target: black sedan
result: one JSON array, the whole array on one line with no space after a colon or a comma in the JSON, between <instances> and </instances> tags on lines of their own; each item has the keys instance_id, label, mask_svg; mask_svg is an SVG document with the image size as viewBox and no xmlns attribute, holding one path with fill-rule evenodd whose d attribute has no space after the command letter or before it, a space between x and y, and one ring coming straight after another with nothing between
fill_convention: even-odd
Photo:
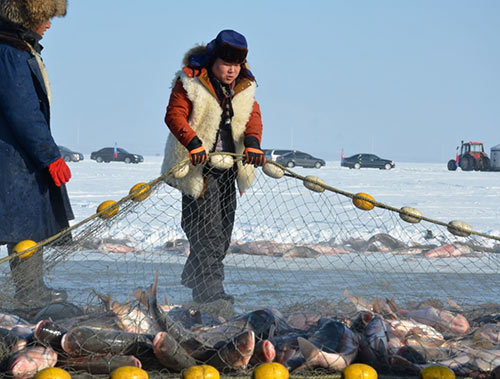
<instances>
[{"instance_id":1,"label":"black sedan","mask_svg":"<svg viewBox=\"0 0 500 379\"><path fill-rule=\"evenodd\" d=\"M302 152L298 151L294 151L279 156L276 158L276 162L282 165L287 167L292 168L296 166L320 168L325 165L325 161L322 159L314 157L309 154Z\"/></svg>"},{"instance_id":2,"label":"black sedan","mask_svg":"<svg viewBox=\"0 0 500 379\"><path fill-rule=\"evenodd\" d=\"M84 160L84 155L81 153L73 151L65 146L61 146L59 145L58 147L62 157L66 162L76 162Z\"/></svg>"},{"instance_id":3,"label":"black sedan","mask_svg":"<svg viewBox=\"0 0 500 379\"><path fill-rule=\"evenodd\" d=\"M395 163L391 160L383 159L373 154L366 154L356 154L352 156L345 158L341 161L341 166L345 167L357 169L364 168L375 168L384 169L388 170L395 167Z\"/></svg>"},{"instance_id":4,"label":"black sedan","mask_svg":"<svg viewBox=\"0 0 500 379\"><path fill-rule=\"evenodd\" d=\"M104 162L108 163L112 161L121 161L127 163L139 163L144 161L143 156L138 154L129 153L129 152L122 148L116 148L116 152L114 147L106 147L91 153L90 159L95 160L99 163Z\"/></svg>"}]
</instances>

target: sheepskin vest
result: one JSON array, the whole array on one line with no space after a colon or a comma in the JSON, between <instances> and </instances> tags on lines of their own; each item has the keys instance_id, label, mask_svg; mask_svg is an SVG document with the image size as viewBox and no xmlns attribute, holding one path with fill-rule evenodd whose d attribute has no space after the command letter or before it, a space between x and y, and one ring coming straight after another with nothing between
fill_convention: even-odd
<instances>
[{"instance_id":1,"label":"sheepskin vest","mask_svg":"<svg viewBox=\"0 0 500 379\"><path fill-rule=\"evenodd\" d=\"M222 114L222 109L218 101L200 81L197 77L190 78L181 70L176 74L173 84L180 79L189 99L192 103L192 111L189 117L188 123L201 140L206 150L210 152L215 145ZM244 134L248 120L249 120L255 99L256 83L252 82L251 86L236 94L232 100L234 115L232 119L232 134L236 154L243 154L245 149L244 142ZM194 166L189 163L189 171L186 176L177 179L172 176L166 179L167 183L178 189L183 193L198 199L203 192L204 182L202 173L203 165ZM173 167L182 161L189 158L189 151L170 133L166 143L162 168L162 173L166 173ZM243 165L239 160L237 164L238 170L237 181L238 189L241 194L252 185L255 177L254 167L250 165Z\"/></svg>"}]
</instances>

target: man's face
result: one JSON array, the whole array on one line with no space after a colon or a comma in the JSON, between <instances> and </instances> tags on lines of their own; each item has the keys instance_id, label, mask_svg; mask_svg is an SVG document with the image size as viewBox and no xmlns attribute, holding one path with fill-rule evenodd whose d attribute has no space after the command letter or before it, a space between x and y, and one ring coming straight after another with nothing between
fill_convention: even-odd
<instances>
[{"instance_id":1,"label":"man's face","mask_svg":"<svg viewBox=\"0 0 500 379\"><path fill-rule=\"evenodd\" d=\"M241 70L241 65L238 63L233 63L227 62L219 58L217 58L212 67L212 71L215 76L221 83L229 85L233 83L238 76Z\"/></svg>"},{"instance_id":2,"label":"man's face","mask_svg":"<svg viewBox=\"0 0 500 379\"><path fill-rule=\"evenodd\" d=\"M45 31L51 27L51 23L50 20L49 20L37 27L34 27L32 30L38 34L42 36L44 35Z\"/></svg>"}]
</instances>

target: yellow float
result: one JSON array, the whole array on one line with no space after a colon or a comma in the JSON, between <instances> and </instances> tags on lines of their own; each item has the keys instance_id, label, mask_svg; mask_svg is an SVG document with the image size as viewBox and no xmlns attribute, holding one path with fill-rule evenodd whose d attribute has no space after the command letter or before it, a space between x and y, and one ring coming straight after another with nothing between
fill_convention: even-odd
<instances>
[{"instance_id":1,"label":"yellow float","mask_svg":"<svg viewBox=\"0 0 500 379\"><path fill-rule=\"evenodd\" d=\"M25 251L24 253L19 256L19 258L24 259L26 259L30 257L35 253L36 253L38 249L33 247L37 245L36 241L30 240L23 240L18 243L14 246L13 251L15 253L19 253Z\"/></svg>"},{"instance_id":2,"label":"yellow float","mask_svg":"<svg viewBox=\"0 0 500 379\"><path fill-rule=\"evenodd\" d=\"M343 379L377 379L378 377L377 371L375 369L368 365L360 363L356 363L350 365L344 369L343 374Z\"/></svg>"},{"instance_id":3,"label":"yellow float","mask_svg":"<svg viewBox=\"0 0 500 379\"><path fill-rule=\"evenodd\" d=\"M110 375L110 379L148 379L149 377L148 373L144 370L138 367L134 366L123 366L114 370Z\"/></svg>"},{"instance_id":4,"label":"yellow float","mask_svg":"<svg viewBox=\"0 0 500 379\"><path fill-rule=\"evenodd\" d=\"M425 369L421 370L420 375L422 379L455 379L455 375L453 371L450 369L446 367L437 365L433 365L433 366L426 367Z\"/></svg>"},{"instance_id":5,"label":"yellow float","mask_svg":"<svg viewBox=\"0 0 500 379\"><path fill-rule=\"evenodd\" d=\"M132 195L132 200L139 202L144 200L150 196L151 192L151 190L150 186L145 183L139 183L135 185L130 189L129 194Z\"/></svg>"},{"instance_id":6,"label":"yellow float","mask_svg":"<svg viewBox=\"0 0 500 379\"><path fill-rule=\"evenodd\" d=\"M38 372L34 377L34 379L71 379L71 376L67 371L60 368L54 367L49 367L51 368L46 368Z\"/></svg>"},{"instance_id":7,"label":"yellow float","mask_svg":"<svg viewBox=\"0 0 500 379\"><path fill-rule=\"evenodd\" d=\"M279 363L275 362L265 363L261 364L254 370L252 375L252 379L289 379L289 372L286 367Z\"/></svg>"},{"instance_id":8,"label":"yellow float","mask_svg":"<svg viewBox=\"0 0 500 379\"><path fill-rule=\"evenodd\" d=\"M366 193L357 193L353 199L353 204L358 208L362 210L371 210L374 208L374 204L371 202L376 200L370 195Z\"/></svg>"},{"instance_id":9,"label":"yellow float","mask_svg":"<svg viewBox=\"0 0 500 379\"><path fill-rule=\"evenodd\" d=\"M217 369L212 366L208 365L198 365L196 366L192 366L184 370L181 375L181 379L219 379L220 375Z\"/></svg>"},{"instance_id":10,"label":"yellow float","mask_svg":"<svg viewBox=\"0 0 500 379\"><path fill-rule=\"evenodd\" d=\"M108 200L101 203L98 207L96 213L104 212L98 216L104 219L108 219L111 218L117 214L119 210L119 206L118 206L116 201L112 200Z\"/></svg>"}]
</instances>

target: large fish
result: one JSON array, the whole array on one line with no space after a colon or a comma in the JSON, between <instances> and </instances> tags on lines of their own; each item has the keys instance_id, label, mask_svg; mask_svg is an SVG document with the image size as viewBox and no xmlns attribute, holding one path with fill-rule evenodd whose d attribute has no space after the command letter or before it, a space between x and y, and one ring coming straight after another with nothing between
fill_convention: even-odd
<instances>
[{"instance_id":1,"label":"large fish","mask_svg":"<svg viewBox=\"0 0 500 379\"><path fill-rule=\"evenodd\" d=\"M362 312L360 317L364 326L361 331L361 337L358 356L359 360L376 368L382 370L390 368L389 357L395 353L403 344L399 338L392 333L391 328L380 315L374 315L369 312Z\"/></svg>"},{"instance_id":2,"label":"large fish","mask_svg":"<svg viewBox=\"0 0 500 379\"><path fill-rule=\"evenodd\" d=\"M275 352L275 357L274 361L279 363L287 367L295 366L294 364L290 365L289 363L290 361L295 362L297 361L299 365L303 363L303 359L302 355L300 351L298 340L299 337L304 337L307 335L304 333L301 334L297 333L290 333L279 336L273 337L270 342L273 344ZM298 360L302 359L302 361Z\"/></svg>"},{"instance_id":3,"label":"large fish","mask_svg":"<svg viewBox=\"0 0 500 379\"><path fill-rule=\"evenodd\" d=\"M301 330L306 331L316 326L318 321L323 317L321 313L317 312L296 312L289 315L286 320L286 323L292 328Z\"/></svg>"},{"instance_id":4,"label":"large fish","mask_svg":"<svg viewBox=\"0 0 500 379\"><path fill-rule=\"evenodd\" d=\"M179 372L186 368L196 365L195 359L187 353L185 349L172 337L166 332L159 332L155 337L153 341L153 350L155 355L162 365L172 370Z\"/></svg>"},{"instance_id":5,"label":"large fish","mask_svg":"<svg viewBox=\"0 0 500 379\"><path fill-rule=\"evenodd\" d=\"M51 319L52 321L83 316L84 314L83 310L79 307L71 303L67 302L58 302L49 304L41 309L31 320L35 324L42 320L46 320Z\"/></svg>"},{"instance_id":6,"label":"large fish","mask_svg":"<svg viewBox=\"0 0 500 379\"><path fill-rule=\"evenodd\" d=\"M195 329L200 338L208 345L214 345L221 341L226 341L236 335L244 331L250 330L254 332L258 341L265 339L269 339L276 335L282 334L294 330L287 323L282 314L277 310L270 308L260 309L244 314L235 317L223 323L215 325L197 328Z\"/></svg>"},{"instance_id":7,"label":"large fish","mask_svg":"<svg viewBox=\"0 0 500 379\"><path fill-rule=\"evenodd\" d=\"M228 372L230 371L245 370L254 352L255 342L255 333L252 331L245 331L231 339L230 341L215 347L217 349L211 357L205 361L208 364L213 366L221 372Z\"/></svg>"},{"instance_id":8,"label":"large fish","mask_svg":"<svg viewBox=\"0 0 500 379\"><path fill-rule=\"evenodd\" d=\"M141 361L137 358L131 355L91 355L93 356L77 357L76 358L70 357L65 357L58 362L58 366L75 371L84 371L94 375L100 375L109 374L119 367L125 366L142 367Z\"/></svg>"},{"instance_id":9,"label":"large fish","mask_svg":"<svg viewBox=\"0 0 500 379\"><path fill-rule=\"evenodd\" d=\"M270 340L265 339L260 341L256 344L254 349L254 353L250 360L249 365L254 366L264 363L268 363L273 362L276 357L276 351L273 344Z\"/></svg>"},{"instance_id":10,"label":"large fish","mask_svg":"<svg viewBox=\"0 0 500 379\"><path fill-rule=\"evenodd\" d=\"M416 334L421 338L425 338L428 342L433 341L436 346L441 343L444 339L443 335L438 331L434 328L426 324L420 323L413 320L395 319L385 319L386 323L391 326L391 331L402 341L406 341L408 337Z\"/></svg>"},{"instance_id":11,"label":"large fish","mask_svg":"<svg viewBox=\"0 0 500 379\"><path fill-rule=\"evenodd\" d=\"M191 333L183 327L181 323L175 321L158 305L157 296L158 274L157 271L153 284L144 291L139 288L134 290L134 295L139 302L147 307L150 316L157 331L167 331L172 337L178 341L185 339L186 335Z\"/></svg>"},{"instance_id":12,"label":"large fish","mask_svg":"<svg viewBox=\"0 0 500 379\"><path fill-rule=\"evenodd\" d=\"M205 357L208 351L213 351L213 344L206 344L199 335L199 333L195 333L187 329L179 322L174 321L158 304L157 299L157 291L158 273L156 273L153 284L144 291L141 289L134 290L134 295L139 302L148 308L148 312L155 326L156 330L165 332L182 346L189 355L196 359L199 357Z\"/></svg>"},{"instance_id":13,"label":"large fish","mask_svg":"<svg viewBox=\"0 0 500 379\"><path fill-rule=\"evenodd\" d=\"M108 354L117 355L131 355L138 356L150 353L152 349L152 344L153 336L142 334L130 333L119 330L110 330L94 329L87 327L76 327L64 334L61 340L61 345L64 351L71 357L77 357L97 354L104 355Z\"/></svg>"},{"instance_id":14,"label":"large fish","mask_svg":"<svg viewBox=\"0 0 500 379\"><path fill-rule=\"evenodd\" d=\"M87 313L81 316L80 316L58 320L57 325L58 325L69 330L75 327L86 326L94 329L111 330L122 330L118 327L119 323L116 316L113 312L107 311L108 312L91 313Z\"/></svg>"},{"instance_id":15,"label":"large fish","mask_svg":"<svg viewBox=\"0 0 500 379\"><path fill-rule=\"evenodd\" d=\"M31 341L26 337L21 337L17 335L11 330L3 328L0 328L0 361L5 357L24 349Z\"/></svg>"},{"instance_id":16,"label":"large fish","mask_svg":"<svg viewBox=\"0 0 500 379\"><path fill-rule=\"evenodd\" d=\"M440 310L433 307L427 307L406 311L401 310L399 313L420 323L428 325L437 329L443 332L463 334L467 333L470 328L469 322L467 320L463 315L444 310Z\"/></svg>"},{"instance_id":17,"label":"large fish","mask_svg":"<svg viewBox=\"0 0 500 379\"><path fill-rule=\"evenodd\" d=\"M445 342L440 346L428 346L421 344L416 344L403 346L396 354L404 358L413 363L424 364L428 362L432 362L443 361L454 358L456 355L451 349L449 345Z\"/></svg>"},{"instance_id":18,"label":"large fish","mask_svg":"<svg viewBox=\"0 0 500 379\"><path fill-rule=\"evenodd\" d=\"M118 327L126 332L144 334L154 334L157 332L154 327L153 322L145 312L140 308L140 304L121 304L116 301L113 301L111 295L105 295L93 290L93 291L103 303L107 311L112 312L116 317Z\"/></svg>"},{"instance_id":19,"label":"large fish","mask_svg":"<svg viewBox=\"0 0 500 379\"><path fill-rule=\"evenodd\" d=\"M7 373L11 375L12 378L19 379L32 378L37 372L49 367L54 367L57 362L57 353L49 347L36 346L34 347L28 347L20 351L13 355L8 365Z\"/></svg>"},{"instance_id":20,"label":"large fish","mask_svg":"<svg viewBox=\"0 0 500 379\"><path fill-rule=\"evenodd\" d=\"M0 312L0 328L9 329L9 330L15 327L22 326L30 326L30 323L24 319L12 314L4 313Z\"/></svg>"},{"instance_id":21,"label":"large fish","mask_svg":"<svg viewBox=\"0 0 500 379\"><path fill-rule=\"evenodd\" d=\"M456 244L446 244L440 247L435 248L428 251L424 253L425 257L430 258L441 258L456 257L465 256L471 253L473 249L469 246L464 244L454 243Z\"/></svg>"},{"instance_id":22,"label":"large fish","mask_svg":"<svg viewBox=\"0 0 500 379\"><path fill-rule=\"evenodd\" d=\"M289 243L281 243L274 241L258 240L260 241L254 241L243 243L235 243L231 244L228 250L228 254L242 254L255 255L274 256L281 257L284 253L293 248L296 245Z\"/></svg>"},{"instance_id":23,"label":"large fish","mask_svg":"<svg viewBox=\"0 0 500 379\"><path fill-rule=\"evenodd\" d=\"M298 337L298 341L301 352L305 360L296 370L307 368L323 368L338 371L343 371L347 366L351 364L357 354L359 345L360 337L344 324L334 319L320 320L320 328L308 339Z\"/></svg>"},{"instance_id":24,"label":"large fish","mask_svg":"<svg viewBox=\"0 0 500 379\"><path fill-rule=\"evenodd\" d=\"M500 323L489 323L483 325L474 331L473 336L475 340L482 341L486 341L496 345L500 345Z\"/></svg>"},{"instance_id":25,"label":"large fish","mask_svg":"<svg viewBox=\"0 0 500 379\"><path fill-rule=\"evenodd\" d=\"M60 352L63 350L61 344L62 338L67 331L68 330L60 326L49 320L42 320L37 324L35 328L34 335L37 341L44 345L52 347L55 350Z\"/></svg>"},{"instance_id":26,"label":"large fish","mask_svg":"<svg viewBox=\"0 0 500 379\"><path fill-rule=\"evenodd\" d=\"M118 318L120 328L127 332L142 334L154 334L158 331L154 327L153 322L147 314L140 308L138 304L130 305L121 304L115 301L111 305L111 309Z\"/></svg>"}]
</instances>

